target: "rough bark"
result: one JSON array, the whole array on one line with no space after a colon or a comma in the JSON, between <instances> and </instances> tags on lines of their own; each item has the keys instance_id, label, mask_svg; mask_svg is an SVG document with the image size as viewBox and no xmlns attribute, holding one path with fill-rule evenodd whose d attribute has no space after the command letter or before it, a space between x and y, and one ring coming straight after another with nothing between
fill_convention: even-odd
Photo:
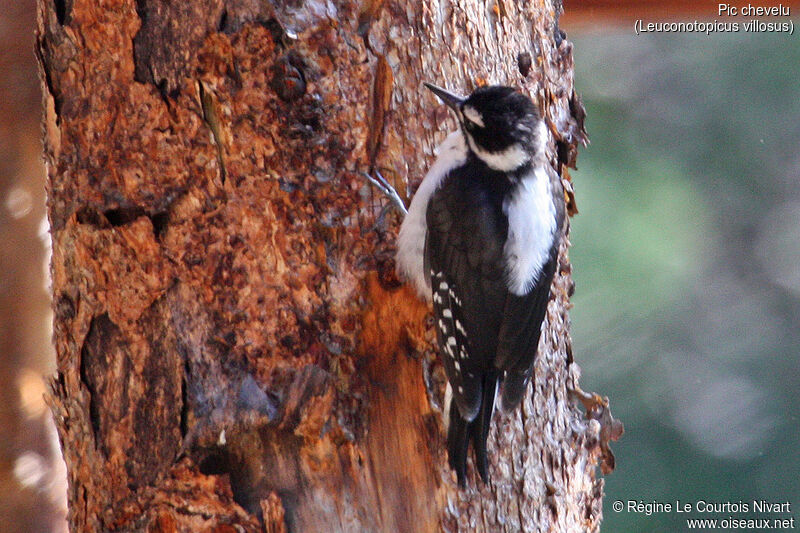
<instances>
[{"instance_id":1,"label":"rough bark","mask_svg":"<svg viewBox=\"0 0 800 533\"><path fill-rule=\"evenodd\" d=\"M393 277L392 251L398 220L380 211L385 201L368 186L361 173L379 167L406 197L420 180L451 123L446 111L419 88L423 79L466 90L487 81L518 85L539 100L552 128L551 161L565 178L583 136L582 108L573 91L571 47L556 28L557 6L545 1L394 2L205 0L188 3L160 0L39 0L38 51L45 94L45 148L53 254L52 271L58 372L51 384L51 400L69 472L70 526L75 531L472 531L596 531L601 518L602 481L594 476L598 461L612 461L606 445L612 426L604 405L592 402L589 422L571 399L580 372L571 361L568 310L570 267L564 247L536 369L535 391L512 416L497 415L490 439L492 484L482 486L472 472L468 490L458 491L446 461L440 406L444 377L433 350L427 307Z\"/></svg>"}]
</instances>

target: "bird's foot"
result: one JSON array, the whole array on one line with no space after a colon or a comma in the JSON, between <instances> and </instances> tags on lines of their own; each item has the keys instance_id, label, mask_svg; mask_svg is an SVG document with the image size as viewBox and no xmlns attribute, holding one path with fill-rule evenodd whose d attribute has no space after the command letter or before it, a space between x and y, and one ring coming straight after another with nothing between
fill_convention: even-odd
<instances>
[{"instance_id":1,"label":"bird's foot","mask_svg":"<svg viewBox=\"0 0 800 533\"><path fill-rule=\"evenodd\" d=\"M363 173L364 177L368 180L386 196L391 200L391 204L398 208L405 216L408 212L403 201L393 186L385 179L376 167L374 171L375 176L365 172ZM386 213L383 211L382 216Z\"/></svg>"}]
</instances>

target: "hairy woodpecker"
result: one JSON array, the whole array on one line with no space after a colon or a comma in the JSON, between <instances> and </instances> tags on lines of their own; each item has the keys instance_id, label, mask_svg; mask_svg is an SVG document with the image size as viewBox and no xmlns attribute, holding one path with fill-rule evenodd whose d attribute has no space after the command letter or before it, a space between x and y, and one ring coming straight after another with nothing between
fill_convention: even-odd
<instances>
[{"instance_id":1,"label":"hairy woodpecker","mask_svg":"<svg viewBox=\"0 0 800 533\"><path fill-rule=\"evenodd\" d=\"M560 179L549 164L545 152L548 131L534 103L525 95L507 86L480 87L465 99L428 83L424 84L455 112L460 128L450 134L438 149L438 157L416 192L398 235L397 271L412 282L425 298L433 301L439 349L448 380L445 414L449 418L447 440L450 466L456 471L459 484L464 487L467 457L470 440L475 451L477 470L485 483L488 478L486 439L500 384L500 405L507 413L519 404L530 380L557 260L565 209L564 195Z\"/></svg>"}]
</instances>

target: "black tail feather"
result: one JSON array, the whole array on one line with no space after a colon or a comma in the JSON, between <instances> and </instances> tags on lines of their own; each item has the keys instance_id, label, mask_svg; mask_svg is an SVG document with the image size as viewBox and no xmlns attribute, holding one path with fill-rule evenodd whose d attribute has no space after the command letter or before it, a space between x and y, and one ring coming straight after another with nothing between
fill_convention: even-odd
<instances>
[{"instance_id":1,"label":"black tail feather","mask_svg":"<svg viewBox=\"0 0 800 533\"><path fill-rule=\"evenodd\" d=\"M483 385L481 407L478 415L471 425L471 435L476 457L476 464L479 473L484 483L488 483L489 478L488 473L488 457L486 445L492 417L496 392L497 383L497 379L493 372L485 377Z\"/></svg>"},{"instance_id":2,"label":"black tail feather","mask_svg":"<svg viewBox=\"0 0 800 533\"><path fill-rule=\"evenodd\" d=\"M451 402L447 442L449 458L449 465L456 472L459 486L463 488L465 486L466 472L466 463L469 440L469 429L470 423L461 417L457 407L456 402Z\"/></svg>"},{"instance_id":3,"label":"black tail feather","mask_svg":"<svg viewBox=\"0 0 800 533\"><path fill-rule=\"evenodd\" d=\"M488 483L489 479L488 470L488 457L486 445L492 417L495 398L497 379L495 375L491 374L486 376L483 383L481 405L477 417L471 422L467 422L460 414L454 401L451 405L448 432L449 465L456 471L459 486L464 488L466 477L466 463L469 445L471 440L475 451L475 464L480 476L484 483Z\"/></svg>"}]
</instances>

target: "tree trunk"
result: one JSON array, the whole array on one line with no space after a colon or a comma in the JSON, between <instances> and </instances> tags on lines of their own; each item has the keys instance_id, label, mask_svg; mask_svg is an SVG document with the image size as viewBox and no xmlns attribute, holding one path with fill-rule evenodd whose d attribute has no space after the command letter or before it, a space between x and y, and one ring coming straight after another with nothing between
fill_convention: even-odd
<instances>
[{"instance_id":1,"label":"tree trunk","mask_svg":"<svg viewBox=\"0 0 800 533\"><path fill-rule=\"evenodd\" d=\"M469 489L459 491L447 464L441 415L444 373L435 355L428 308L394 278L392 257L398 218L380 212L386 200L370 188L361 173L378 167L407 198L433 159L433 148L453 126L444 108L419 88L423 79L465 91L487 81L517 85L539 99L552 128L551 160L565 178L582 138L582 108L573 91L571 46L556 29L559 6L545 1L445 2L197 0L189 3L160 0L39 0L38 52L45 91L45 147L53 252L52 273L58 372L50 396L69 472L69 521L73 531L540 531L596 531L601 518L602 481L594 476L597 463L613 459L607 447L611 418L601 402L590 403L589 422L570 398L580 373L570 357L569 318L570 267L564 247L536 367L535 391L512 416L496 415L489 440L491 485L482 485L470 468Z\"/></svg>"}]
</instances>

